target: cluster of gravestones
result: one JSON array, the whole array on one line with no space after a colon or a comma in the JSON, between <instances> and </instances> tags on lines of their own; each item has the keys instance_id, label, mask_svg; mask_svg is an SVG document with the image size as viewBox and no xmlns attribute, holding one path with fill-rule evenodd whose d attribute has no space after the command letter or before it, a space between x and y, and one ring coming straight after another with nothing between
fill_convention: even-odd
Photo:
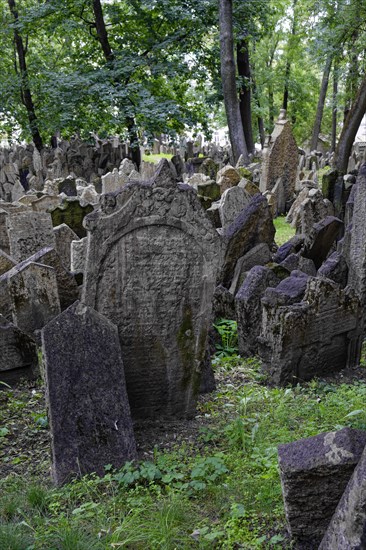
<instances>
[{"instance_id":1,"label":"cluster of gravestones","mask_svg":"<svg viewBox=\"0 0 366 550\"><path fill-rule=\"evenodd\" d=\"M237 320L241 356L259 354L272 384L287 385L358 364L363 334L363 309L366 296L366 255L363 244L366 236L366 166L362 164L357 179L340 179L331 174L325 178L326 197L316 186L316 181L298 179L299 152L283 112L263 153L263 160L246 166L218 165L213 159L198 157L184 161L178 154L161 162L156 173L146 164L138 171L128 158L101 178L100 188L78 177L47 179L41 191L30 190L12 202L0 201L0 380L11 382L22 376L35 376L38 367L37 344L42 343L52 443L53 479L60 484L75 475L93 471L102 474L104 465L110 463L117 467L136 456L132 418L180 418L193 416L199 390L213 388L212 372L209 367L208 338L213 315ZM273 214L288 212L288 220L295 225L298 234L278 249L274 245ZM338 196L342 199L342 220L334 216L334 200Z\"/></svg>"}]
</instances>

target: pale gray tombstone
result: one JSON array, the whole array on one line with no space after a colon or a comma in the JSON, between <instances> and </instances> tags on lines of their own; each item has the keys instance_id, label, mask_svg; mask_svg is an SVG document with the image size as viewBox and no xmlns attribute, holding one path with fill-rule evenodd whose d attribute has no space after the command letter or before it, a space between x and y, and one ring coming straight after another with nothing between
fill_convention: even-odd
<instances>
[{"instance_id":1,"label":"pale gray tombstone","mask_svg":"<svg viewBox=\"0 0 366 550\"><path fill-rule=\"evenodd\" d=\"M55 248L56 243L53 228L51 215L43 212L22 212L7 216L6 221L6 225L9 239L10 251L10 255L19 262L26 259L44 247L48 246Z\"/></svg>"},{"instance_id":2,"label":"pale gray tombstone","mask_svg":"<svg viewBox=\"0 0 366 550\"><path fill-rule=\"evenodd\" d=\"M212 300L218 268L221 262L221 244L216 231L207 217L193 189L187 185L177 184L172 176L168 162L163 159L153 180L149 182L135 182L127 184L117 195L106 195L99 210L89 215L84 222L89 232L83 301L110 319L118 327L125 368L127 387L132 413L137 417L186 417L194 414L200 379L200 370L205 355L208 333L211 321Z\"/></svg>"},{"instance_id":3,"label":"pale gray tombstone","mask_svg":"<svg viewBox=\"0 0 366 550\"><path fill-rule=\"evenodd\" d=\"M72 241L80 240L76 234L67 224L63 223L53 228L54 233L56 242L56 251L59 256L62 263L65 268L70 272L71 264L71 245Z\"/></svg>"},{"instance_id":4,"label":"pale gray tombstone","mask_svg":"<svg viewBox=\"0 0 366 550\"><path fill-rule=\"evenodd\" d=\"M251 197L243 188L237 187L232 187L225 190L221 197L219 208L219 213L222 227L225 228L232 223L242 210L250 203Z\"/></svg>"},{"instance_id":5,"label":"pale gray tombstone","mask_svg":"<svg viewBox=\"0 0 366 550\"><path fill-rule=\"evenodd\" d=\"M126 391L123 365L117 327L96 311L77 302L47 325L42 331L43 354L45 362L46 390L51 434L52 454L52 474L54 482L59 485L69 481L73 477L95 472L99 475L104 475L107 463L118 469L127 461L136 458L136 450L129 405Z\"/></svg>"},{"instance_id":6,"label":"pale gray tombstone","mask_svg":"<svg viewBox=\"0 0 366 550\"><path fill-rule=\"evenodd\" d=\"M58 294L55 270L51 267L30 261L25 261L11 269L11 270L0 276L0 312L9 319L9 313L11 314L14 324L27 333L33 335L44 326L54 317L60 313L60 303Z\"/></svg>"},{"instance_id":7,"label":"pale gray tombstone","mask_svg":"<svg viewBox=\"0 0 366 550\"><path fill-rule=\"evenodd\" d=\"M78 273L83 273L85 269L86 256L87 248L87 237L77 240L71 241L71 271Z\"/></svg>"},{"instance_id":8,"label":"pale gray tombstone","mask_svg":"<svg viewBox=\"0 0 366 550\"><path fill-rule=\"evenodd\" d=\"M333 550L337 549L354 550L361 550L366 548L366 446L362 455L344 492L333 516L323 539L318 550Z\"/></svg>"}]
</instances>

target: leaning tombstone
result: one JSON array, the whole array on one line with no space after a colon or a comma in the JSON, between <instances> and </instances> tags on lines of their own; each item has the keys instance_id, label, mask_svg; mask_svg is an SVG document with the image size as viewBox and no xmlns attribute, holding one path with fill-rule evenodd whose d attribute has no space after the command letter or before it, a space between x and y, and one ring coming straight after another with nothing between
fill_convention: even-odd
<instances>
[{"instance_id":1,"label":"leaning tombstone","mask_svg":"<svg viewBox=\"0 0 366 550\"><path fill-rule=\"evenodd\" d=\"M59 485L67 482L73 477L95 472L99 475L103 475L107 463L118 469L127 461L136 458L136 451L129 405L126 391L122 358L117 328L103 316L94 310L76 302L46 326L42 331L42 342L45 365L46 391L51 433L52 457L52 476L55 483Z\"/></svg>"},{"instance_id":2,"label":"leaning tombstone","mask_svg":"<svg viewBox=\"0 0 366 550\"><path fill-rule=\"evenodd\" d=\"M47 213L28 211L9 215L6 220L6 225L9 239L10 251L10 255L19 262L23 261L44 247L49 246L55 248L55 238L53 230L51 215Z\"/></svg>"},{"instance_id":3,"label":"leaning tombstone","mask_svg":"<svg viewBox=\"0 0 366 550\"><path fill-rule=\"evenodd\" d=\"M366 445L363 453L343 494L338 505L318 550L332 550L336 549L359 550L366 548Z\"/></svg>"},{"instance_id":4,"label":"leaning tombstone","mask_svg":"<svg viewBox=\"0 0 366 550\"><path fill-rule=\"evenodd\" d=\"M366 443L366 431L349 428L344 428L338 431L323 433L315 436L285 444L279 445L278 450L281 482L287 522L290 534L299 548L317 548L336 509L337 505L360 458ZM336 545L322 547L334 550L357 547Z\"/></svg>"},{"instance_id":5,"label":"leaning tombstone","mask_svg":"<svg viewBox=\"0 0 366 550\"><path fill-rule=\"evenodd\" d=\"M26 260L0 276L0 313L9 318L9 313L12 317L13 323L29 335L36 336L38 331L54 317L60 313L60 304L57 286L55 271L52 267Z\"/></svg>"},{"instance_id":6,"label":"leaning tombstone","mask_svg":"<svg viewBox=\"0 0 366 550\"><path fill-rule=\"evenodd\" d=\"M188 417L194 414L211 319L212 301L218 267L221 261L221 245L217 232L207 217L194 190L188 185L175 183L168 162L162 160L152 181L146 182L129 182L119 193L103 196L100 210L88 216L85 225L89 232L83 296L83 302L109 318L118 328L125 368L127 387L132 413L136 417Z\"/></svg>"}]
</instances>

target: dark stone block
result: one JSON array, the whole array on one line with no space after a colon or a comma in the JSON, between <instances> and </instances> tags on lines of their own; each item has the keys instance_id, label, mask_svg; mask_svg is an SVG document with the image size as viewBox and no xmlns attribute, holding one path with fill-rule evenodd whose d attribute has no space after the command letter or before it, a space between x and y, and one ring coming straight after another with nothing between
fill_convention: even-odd
<instances>
[{"instance_id":1,"label":"dark stone block","mask_svg":"<svg viewBox=\"0 0 366 550\"><path fill-rule=\"evenodd\" d=\"M339 431L324 433L287 444L279 445L278 451L280 472L286 516L290 533L299 547L317 548L326 530L339 501L356 466L361 456L366 443L366 431L345 428ZM349 547L343 546L333 546L332 550Z\"/></svg>"},{"instance_id":2,"label":"dark stone block","mask_svg":"<svg viewBox=\"0 0 366 550\"><path fill-rule=\"evenodd\" d=\"M46 391L52 440L52 472L55 483L61 484L69 481L71 477L95 472L99 475L104 475L104 465L111 464L116 468L121 467L125 461L134 459L136 455L135 444L128 400L125 385L124 372L117 328L99 313L76 302L47 325L42 331L42 339L46 378Z\"/></svg>"}]
</instances>

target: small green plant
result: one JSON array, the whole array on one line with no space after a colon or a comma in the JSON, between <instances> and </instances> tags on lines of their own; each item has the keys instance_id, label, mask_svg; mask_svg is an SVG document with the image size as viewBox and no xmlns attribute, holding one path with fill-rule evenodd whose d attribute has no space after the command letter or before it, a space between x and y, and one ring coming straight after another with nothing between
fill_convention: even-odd
<instances>
[{"instance_id":1,"label":"small green plant","mask_svg":"<svg viewBox=\"0 0 366 550\"><path fill-rule=\"evenodd\" d=\"M214 327L217 331L221 338L221 342L216 344L216 356L221 357L230 357L238 354L238 345L237 322L230 319L224 319L220 318L215 322Z\"/></svg>"}]
</instances>

